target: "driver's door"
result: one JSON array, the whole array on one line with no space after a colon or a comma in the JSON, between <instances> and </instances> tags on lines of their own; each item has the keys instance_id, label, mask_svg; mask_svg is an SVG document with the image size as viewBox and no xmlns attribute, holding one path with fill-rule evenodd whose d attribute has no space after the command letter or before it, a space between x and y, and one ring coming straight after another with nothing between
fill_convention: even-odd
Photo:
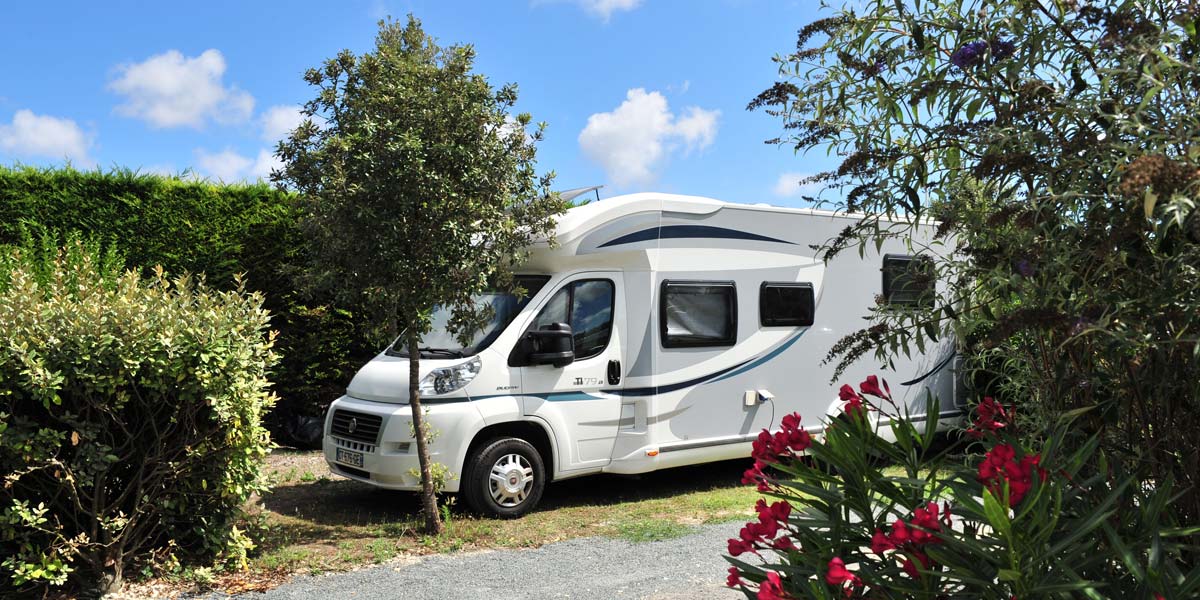
<instances>
[{"instance_id":1,"label":"driver's door","mask_svg":"<svg viewBox=\"0 0 1200 600\"><path fill-rule=\"evenodd\" d=\"M558 471L598 468L608 464L617 434L622 400L614 392L623 386L624 371L623 341L625 337L624 297L621 271L598 271L577 274L561 283L540 308L528 330L543 329L556 322L571 325L575 360L566 366L530 365L522 367L523 406L525 414L540 417L552 425L557 443Z\"/></svg>"}]
</instances>

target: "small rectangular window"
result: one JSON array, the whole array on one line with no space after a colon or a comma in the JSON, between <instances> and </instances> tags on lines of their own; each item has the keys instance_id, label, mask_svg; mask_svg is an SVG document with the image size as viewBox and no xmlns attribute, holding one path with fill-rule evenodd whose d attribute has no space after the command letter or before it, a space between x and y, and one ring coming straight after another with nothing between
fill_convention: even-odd
<instances>
[{"instance_id":1,"label":"small rectangular window","mask_svg":"<svg viewBox=\"0 0 1200 600\"><path fill-rule=\"evenodd\" d=\"M736 314L736 289L733 282L663 281L660 305L660 332L663 348L688 347L731 346L735 343L737 335Z\"/></svg>"},{"instance_id":2,"label":"small rectangular window","mask_svg":"<svg viewBox=\"0 0 1200 600\"><path fill-rule=\"evenodd\" d=\"M932 306L934 298L935 273L932 260L925 256L892 255L884 255L882 272L883 284L883 295L887 304L902 306Z\"/></svg>"},{"instance_id":3,"label":"small rectangular window","mask_svg":"<svg viewBox=\"0 0 1200 600\"><path fill-rule=\"evenodd\" d=\"M760 315L760 325L764 327L788 327L809 326L814 324L815 302L814 290L811 283L764 282L760 287L759 307Z\"/></svg>"}]
</instances>

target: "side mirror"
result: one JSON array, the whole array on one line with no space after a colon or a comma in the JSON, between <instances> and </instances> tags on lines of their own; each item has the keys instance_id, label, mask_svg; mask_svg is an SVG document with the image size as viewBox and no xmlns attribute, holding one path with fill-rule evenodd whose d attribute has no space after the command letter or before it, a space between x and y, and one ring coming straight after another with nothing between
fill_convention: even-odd
<instances>
[{"instance_id":1,"label":"side mirror","mask_svg":"<svg viewBox=\"0 0 1200 600\"><path fill-rule=\"evenodd\" d=\"M534 349L529 355L529 363L536 365L550 364L557 368L565 367L574 361L573 342L573 333L571 327L564 323L553 323L542 329L529 331L527 335L532 340Z\"/></svg>"}]
</instances>

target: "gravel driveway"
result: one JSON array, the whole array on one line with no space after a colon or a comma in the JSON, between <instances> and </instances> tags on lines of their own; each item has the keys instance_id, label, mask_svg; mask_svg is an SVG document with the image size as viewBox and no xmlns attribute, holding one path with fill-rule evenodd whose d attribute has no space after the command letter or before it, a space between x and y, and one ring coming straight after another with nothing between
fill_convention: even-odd
<instances>
[{"instance_id":1,"label":"gravel driveway","mask_svg":"<svg viewBox=\"0 0 1200 600\"><path fill-rule=\"evenodd\" d=\"M671 540L637 543L607 538L583 538L550 544L536 549L491 551L423 557L409 562L392 562L352 572L317 576L299 576L268 593L234 596L245 600L322 599L448 599L504 598L519 599L567 598L578 599L644 598L657 599L734 599L742 595L723 587L728 564L722 557L728 539L737 535L741 522L698 527L694 533ZM231 597L210 594L208 600Z\"/></svg>"}]
</instances>

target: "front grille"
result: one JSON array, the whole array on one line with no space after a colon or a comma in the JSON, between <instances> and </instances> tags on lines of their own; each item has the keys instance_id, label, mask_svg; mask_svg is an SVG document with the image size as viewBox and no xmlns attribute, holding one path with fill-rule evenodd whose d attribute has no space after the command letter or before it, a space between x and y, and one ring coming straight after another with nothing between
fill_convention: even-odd
<instances>
[{"instance_id":1,"label":"front grille","mask_svg":"<svg viewBox=\"0 0 1200 600\"><path fill-rule=\"evenodd\" d=\"M375 452L375 445L347 440L339 438L334 438L335 443L339 447L354 451L370 454Z\"/></svg>"},{"instance_id":2,"label":"front grille","mask_svg":"<svg viewBox=\"0 0 1200 600\"><path fill-rule=\"evenodd\" d=\"M379 435L382 422L381 416L345 410L335 410L332 420L331 433L336 436L376 445Z\"/></svg>"}]
</instances>

